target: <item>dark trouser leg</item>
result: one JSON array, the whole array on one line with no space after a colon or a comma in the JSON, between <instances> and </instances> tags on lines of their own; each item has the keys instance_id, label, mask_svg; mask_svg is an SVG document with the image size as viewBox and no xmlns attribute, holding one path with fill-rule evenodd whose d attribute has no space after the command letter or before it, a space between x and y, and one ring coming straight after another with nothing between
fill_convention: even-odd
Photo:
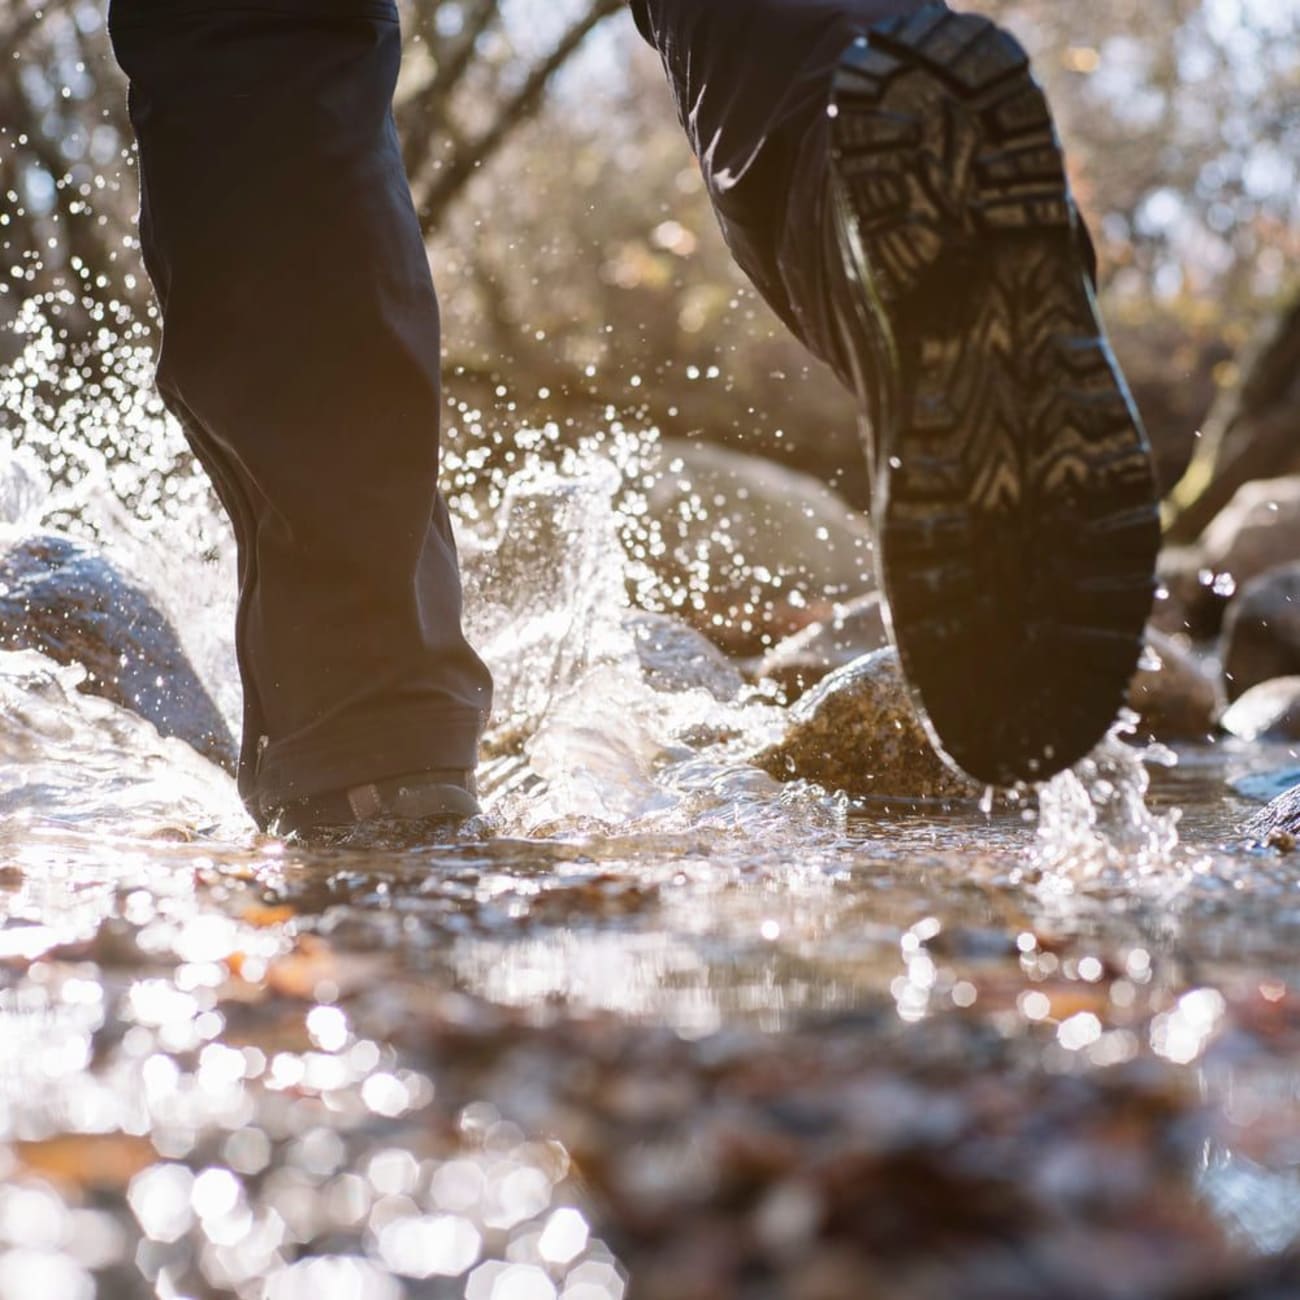
<instances>
[{"instance_id":1,"label":"dark trouser leg","mask_svg":"<svg viewBox=\"0 0 1300 1300\"><path fill-rule=\"evenodd\" d=\"M814 235L829 143L825 112L833 67L844 48L871 23L920 9L927 0L632 0L633 13L641 33L661 54L681 118L699 162L725 237L737 261L767 300L815 353L834 362L829 326L816 312L825 295L818 291L820 239Z\"/></svg>"},{"instance_id":2,"label":"dark trouser leg","mask_svg":"<svg viewBox=\"0 0 1300 1300\"><path fill-rule=\"evenodd\" d=\"M240 790L256 817L287 800L431 768L472 769L492 690L487 671L462 636L458 564L445 504L438 492L439 332L436 299L395 136L390 106L401 51L395 7L375 0L244 0L238 8L200 0L113 0L110 23L116 54L131 81L131 117L139 139L144 254L164 312L158 384L212 478L236 529L241 590L236 641L246 700Z\"/></svg>"},{"instance_id":3,"label":"dark trouser leg","mask_svg":"<svg viewBox=\"0 0 1300 1300\"><path fill-rule=\"evenodd\" d=\"M642 29L660 47L722 222L739 260L804 340L853 384L866 433L879 573L890 612L890 636L935 741L952 762L980 782L1003 785L1044 779L1081 759L1102 739L1126 698L1150 609L1160 525L1149 451L1137 412L1104 335L1093 288L1093 263L1046 100L1015 37L983 17L891 0L634 0Z\"/></svg>"}]
</instances>

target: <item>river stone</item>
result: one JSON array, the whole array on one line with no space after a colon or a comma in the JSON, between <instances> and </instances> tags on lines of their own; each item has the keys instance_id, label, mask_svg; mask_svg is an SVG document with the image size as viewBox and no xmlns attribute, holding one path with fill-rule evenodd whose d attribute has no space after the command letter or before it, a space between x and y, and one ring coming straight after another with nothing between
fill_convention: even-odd
<instances>
[{"instance_id":1,"label":"river stone","mask_svg":"<svg viewBox=\"0 0 1300 1300\"><path fill-rule=\"evenodd\" d=\"M1300 785L1296 785L1280 795L1244 823L1239 832L1248 840L1261 844L1272 843L1288 849L1294 848L1296 840L1300 835Z\"/></svg>"},{"instance_id":2,"label":"river stone","mask_svg":"<svg viewBox=\"0 0 1300 1300\"><path fill-rule=\"evenodd\" d=\"M966 800L979 798L982 787L951 772L935 753L913 709L895 649L889 646L865 656L829 675L790 709L787 733L779 743L758 755L753 762L781 781L805 779L858 796L874 796L913 800Z\"/></svg>"},{"instance_id":3,"label":"river stone","mask_svg":"<svg viewBox=\"0 0 1300 1300\"><path fill-rule=\"evenodd\" d=\"M1139 717L1140 735L1156 740L1187 740L1204 738L1213 732L1222 703L1216 680L1178 640L1148 627L1146 642L1148 656L1153 654L1159 659L1159 667L1141 667L1129 687L1128 705Z\"/></svg>"},{"instance_id":4,"label":"river stone","mask_svg":"<svg viewBox=\"0 0 1300 1300\"><path fill-rule=\"evenodd\" d=\"M1236 585L1226 575L1218 579L1198 546L1166 547L1158 557L1156 574L1158 585L1150 621L1152 627L1169 635L1184 635L1196 639L1208 639L1217 636L1221 628L1229 594Z\"/></svg>"},{"instance_id":5,"label":"river stone","mask_svg":"<svg viewBox=\"0 0 1300 1300\"><path fill-rule=\"evenodd\" d=\"M1213 573L1230 575L1238 591L1249 581L1275 566L1300 559L1300 475L1245 483L1204 531L1200 547L1206 565Z\"/></svg>"},{"instance_id":6,"label":"river stone","mask_svg":"<svg viewBox=\"0 0 1300 1300\"><path fill-rule=\"evenodd\" d=\"M654 689L669 693L703 689L721 703L734 701L744 685L740 672L711 641L682 621L666 615L644 611L633 611L624 620L624 627L632 637L643 676Z\"/></svg>"},{"instance_id":7,"label":"river stone","mask_svg":"<svg viewBox=\"0 0 1300 1300\"><path fill-rule=\"evenodd\" d=\"M1284 676L1251 687L1229 707L1220 720L1221 727L1230 734L1247 741L1266 740L1300 740L1300 676Z\"/></svg>"},{"instance_id":8,"label":"river stone","mask_svg":"<svg viewBox=\"0 0 1300 1300\"><path fill-rule=\"evenodd\" d=\"M756 665L755 676L776 681L792 703L832 672L888 644L880 593L871 592L834 607L831 616L780 642Z\"/></svg>"},{"instance_id":9,"label":"river stone","mask_svg":"<svg viewBox=\"0 0 1300 1300\"><path fill-rule=\"evenodd\" d=\"M1300 674L1300 563L1290 563L1266 571L1247 584L1229 606L1221 641L1220 654L1229 699L1235 699L1253 686L1277 677Z\"/></svg>"},{"instance_id":10,"label":"river stone","mask_svg":"<svg viewBox=\"0 0 1300 1300\"><path fill-rule=\"evenodd\" d=\"M646 520L651 533L646 558L662 588L691 594L675 611L736 657L761 654L774 642L831 613L833 604L873 589L871 533L864 519L821 481L768 460L707 443L667 439L660 444L657 463L650 467Z\"/></svg>"},{"instance_id":11,"label":"river stone","mask_svg":"<svg viewBox=\"0 0 1300 1300\"><path fill-rule=\"evenodd\" d=\"M78 541L55 535L41 535L17 541L0 554L0 650L36 650L61 664L79 664L87 672L79 690L108 699L150 721L162 736L181 738L206 757L233 772L237 750L226 723L192 667L171 624L144 590L121 574L109 561Z\"/></svg>"}]
</instances>

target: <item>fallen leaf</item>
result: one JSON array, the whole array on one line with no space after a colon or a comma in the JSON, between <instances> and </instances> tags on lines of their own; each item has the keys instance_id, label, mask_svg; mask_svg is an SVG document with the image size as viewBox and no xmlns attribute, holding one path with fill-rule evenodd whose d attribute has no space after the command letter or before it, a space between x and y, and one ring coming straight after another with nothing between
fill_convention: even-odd
<instances>
[{"instance_id":1,"label":"fallen leaf","mask_svg":"<svg viewBox=\"0 0 1300 1300\"><path fill-rule=\"evenodd\" d=\"M374 984L389 964L381 958L349 953L338 953L316 935L303 935L298 938L292 952L271 962L267 969L265 983L272 992L280 996L302 1000L317 1000L322 986L328 987L332 997L340 997Z\"/></svg>"},{"instance_id":2,"label":"fallen leaf","mask_svg":"<svg viewBox=\"0 0 1300 1300\"><path fill-rule=\"evenodd\" d=\"M71 1188L123 1188L136 1174L158 1161L157 1152L148 1138L126 1134L64 1134L41 1140L16 1142L13 1149L19 1163L26 1171Z\"/></svg>"},{"instance_id":3,"label":"fallen leaf","mask_svg":"<svg viewBox=\"0 0 1300 1300\"><path fill-rule=\"evenodd\" d=\"M267 928L283 924L295 918L298 912L288 904L272 905L251 904L242 912L241 918L245 923L261 928Z\"/></svg>"}]
</instances>

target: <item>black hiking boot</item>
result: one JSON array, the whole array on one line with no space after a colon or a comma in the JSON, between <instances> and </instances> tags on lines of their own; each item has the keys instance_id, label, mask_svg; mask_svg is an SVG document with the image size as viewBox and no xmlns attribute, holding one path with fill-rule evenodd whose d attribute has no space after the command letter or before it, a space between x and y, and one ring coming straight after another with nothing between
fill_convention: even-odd
<instances>
[{"instance_id":1,"label":"black hiking boot","mask_svg":"<svg viewBox=\"0 0 1300 1300\"><path fill-rule=\"evenodd\" d=\"M481 815L472 771L439 770L404 776L294 801L269 811L266 819L270 833L288 837L309 847L341 847L365 849L400 849L447 841L468 821Z\"/></svg>"},{"instance_id":2,"label":"black hiking boot","mask_svg":"<svg viewBox=\"0 0 1300 1300\"><path fill-rule=\"evenodd\" d=\"M1048 106L1019 43L990 21L934 5L875 25L843 52L833 81L828 247L837 343L864 414L880 572L895 643L932 739L949 760L980 781L1000 785L1044 779L1086 756L1114 722L1137 664L1152 600L1160 526L1147 437L1098 318L1090 244L1073 200Z\"/></svg>"}]
</instances>

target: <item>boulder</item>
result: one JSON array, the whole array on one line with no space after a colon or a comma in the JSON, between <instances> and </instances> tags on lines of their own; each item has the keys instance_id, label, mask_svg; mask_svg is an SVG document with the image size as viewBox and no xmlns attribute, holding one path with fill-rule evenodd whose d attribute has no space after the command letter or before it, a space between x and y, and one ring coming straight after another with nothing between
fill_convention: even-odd
<instances>
[{"instance_id":1,"label":"boulder","mask_svg":"<svg viewBox=\"0 0 1300 1300\"><path fill-rule=\"evenodd\" d=\"M788 730L780 742L755 757L755 764L782 781L804 779L857 796L873 796L906 800L978 800L982 787L952 772L935 753L913 708L895 649L884 647L836 671L800 699L789 712Z\"/></svg>"},{"instance_id":2,"label":"boulder","mask_svg":"<svg viewBox=\"0 0 1300 1300\"><path fill-rule=\"evenodd\" d=\"M864 519L821 481L759 457L700 442L665 440L649 473L646 559L674 610L731 655L759 655L774 642L830 614L834 604L873 589L871 533Z\"/></svg>"},{"instance_id":3,"label":"boulder","mask_svg":"<svg viewBox=\"0 0 1300 1300\"><path fill-rule=\"evenodd\" d=\"M1252 687L1241 695L1221 717L1220 724L1225 731L1246 741L1269 740L1300 740L1300 676L1285 676L1266 681Z\"/></svg>"},{"instance_id":4,"label":"boulder","mask_svg":"<svg viewBox=\"0 0 1300 1300\"><path fill-rule=\"evenodd\" d=\"M1277 677L1300 674L1300 563L1289 563L1264 572L1243 587L1228 609L1220 645L1220 654L1229 699L1236 699L1253 686Z\"/></svg>"},{"instance_id":5,"label":"boulder","mask_svg":"<svg viewBox=\"0 0 1300 1300\"><path fill-rule=\"evenodd\" d=\"M793 702L832 672L888 644L882 599L879 593L872 592L835 606L830 617L811 625L781 642L759 661L754 670L757 677L772 680L780 685L787 699Z\"/></svg>"},{"instance_id":6,"label":"boulder","mask_svg":"<svg viewBox=\"0 0 1300 1300\"><path fill-rule=\"evenodd\" d=\"M1238 591L1252 579L1273 567L1300 559L1300 476L1293 476L1249 482L1238 489L1231 500L1206 528L1200 547L1206 566L1215 574L1230 577Z\"/></svg>"},{"instance_id":7,"label":"boulder","mask_svg":"<svg viewBox=\"0 0 1300 1300\"><path fill-rule=\"evenodd\" d=\"M229 771L235 770L236 746L225 721L191 665L170 622L146 592L85 544L58 535L39 535L14 542L0 554L0 650L36 650L60 664L79 664L87 674L78 689L103 697L147 719L163 736L177 737Z\"/></svg>"},{"instance_id":8,"label":"boulder","mask_svg":"<svg viewBox=\"0 0 1300 1300\"><path fill-rule=\"evenodd\" d=\"M744 685L740 672L711 641L682 621L666 615L643 611L632 611L624 620L624 627L631 636L645 680L656 690L671 693L702 689L720 702L734 701Z\"/></svg>"},{"instance_id":9,"label":"boulder","mask_svg":"<svg viewBox=\"0 0 1300 1300\"><path fill-rule=\"evenodd\" d=\"M1158 740L1187 740L1204 738L1214 731L1222 702L1216 681L1191 651L1176 639L1148 627L1144 663L1129 686L1128 707L1138 714L1140 734L1146 738Z\"/></svg>"}]
</instances>

